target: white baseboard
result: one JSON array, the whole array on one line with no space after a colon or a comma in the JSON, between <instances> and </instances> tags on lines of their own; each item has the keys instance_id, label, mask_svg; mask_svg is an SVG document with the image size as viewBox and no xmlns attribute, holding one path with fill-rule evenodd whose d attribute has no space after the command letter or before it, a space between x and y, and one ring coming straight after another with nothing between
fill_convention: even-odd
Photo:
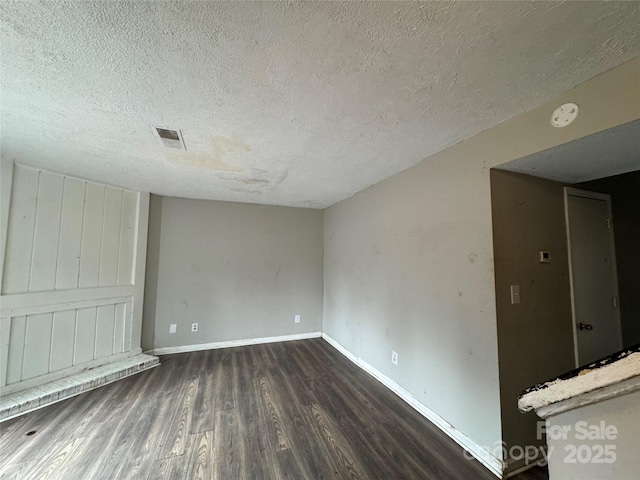
<instances>
[{"instance_id":1,"label":"white baseboard","mask_svg":"<svg viewBox=\"0 0 640 480\"><path fill-rule=\"evenodd\" d=\"M321 337L322 333L318 331L305 333L280 336L267 337L218 342L170 347L163 347L144 352L153 355L161 355L190 352L214 349L254 345L261 344L317 338Z\"/></svg>"},{"instance_id":2,"label":"white baseboard","mask_svg":"<svg viewBox=\"0 0 640 480\"><path fill-rule=\"evenodd\" d=\"M363 360L352 353L324 332L321 337L325 340L333 347L358 366L378 380L426 418L438 427L446 434L467 451L499 478L503 478L503 472L504 466L503 462L459 430L450 424L436 413L414 398L410 392Z\"/></svg>"},{"instance_id":3,"label":"white baseboard","mask_svg":"<svg viewBox=\"0 0 640 480\"><path fill-rule=\"evenodd\" d=\"M507 465L505 468L505 472L503 476L504 479L507 479L524 472L528 470L546 462L546 458L543 456L539 456L537 459L532 461L530 460L528 464L523 464L516 468L512 466L515 462L511 461L511 465L507 459Z\"/></svg>"}]
</instances>

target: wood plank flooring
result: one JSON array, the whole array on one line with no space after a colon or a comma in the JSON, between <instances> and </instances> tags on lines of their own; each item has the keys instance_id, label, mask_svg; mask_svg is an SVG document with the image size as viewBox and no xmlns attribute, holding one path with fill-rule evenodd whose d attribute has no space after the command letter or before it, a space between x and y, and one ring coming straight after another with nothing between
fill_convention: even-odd
<instances>
[{"instance_id":1,"label":"wood plank flooring","mask_svg":"<svg viewBox=\"0 0 640 480\"><path fill-rule=\"evenodd\" d=\"M391 392L319 339L163 356L160 367L0 424L0 479L150 479L296 479L466 479L496 479L479 462L466 460L460 447ZM520 480L547 480L546 470L538 468L513 478Z\"/></svg>"}]
</instances>

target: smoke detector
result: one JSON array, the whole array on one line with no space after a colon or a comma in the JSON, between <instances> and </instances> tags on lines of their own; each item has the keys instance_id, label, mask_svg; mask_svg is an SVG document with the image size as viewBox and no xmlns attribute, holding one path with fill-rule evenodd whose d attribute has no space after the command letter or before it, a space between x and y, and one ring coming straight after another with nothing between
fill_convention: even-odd
<instances>
[{"instance_id":1,"label":"smoke detector","mask_svg":"<svg viewBox=\"0 0 640 480\"><path fill-rule=\"evenodd\" d=\"M153 131L155 135L165 147L175 149L186 150L186 148L182 134L180 130L165 127L153 126Z\"/></svg>"},{"instance_id":2,"label":"smoke detector","mask_svg":"<svg viewBox=\"0 0 640 480\"><path fill-rule=\"evenodd\" d=\"M566 103L557 108L553 113L551 117L551 124L555 127L559 128L566 127L574 121L578 115L579 109L578 105L574 103Z\"/></svg>"}]
</instances>

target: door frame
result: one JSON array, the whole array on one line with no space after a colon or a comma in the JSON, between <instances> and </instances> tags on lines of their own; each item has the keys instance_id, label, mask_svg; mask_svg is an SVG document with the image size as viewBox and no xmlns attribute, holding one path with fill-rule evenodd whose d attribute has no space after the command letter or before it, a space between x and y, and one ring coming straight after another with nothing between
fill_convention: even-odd
<instances>
[{"instance_id":1,"label":"door frame","mask_svg":"<svg viewBox=\"0 0 640 480\"><path fill-rule=\"evenodd\" d=\"M579 189L574 187L570 187L564 186L564 199L565 221L567 241L571 307L574 350L574 359L576 368L580 367L578 344L578 336L576 312L576 306L574 290L574 280L572 264L571 239L571 234L569 222L569 196L580 197L605 201L608 216L610 224L609 246L612 256L613 295L617 298L617 305L614 309L614 314L615 320L622 332L620 309L620 303L618 287L617 260L615 248L615 240L611 201L611 196L607 194Z\"/></svg>"}]
</instances>

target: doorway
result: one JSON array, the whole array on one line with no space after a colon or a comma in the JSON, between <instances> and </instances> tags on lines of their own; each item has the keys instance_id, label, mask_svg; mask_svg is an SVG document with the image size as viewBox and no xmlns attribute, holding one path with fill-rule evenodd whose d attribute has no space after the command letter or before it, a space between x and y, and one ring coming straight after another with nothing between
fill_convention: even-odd
<instances>
[{"instance_id":1,"label":"doorway","mask_svg":"<svg viewBox=\"0 0 640 480\"><path fill-rule=\"evenodd\" d=\"M564 191L568 249L569 253L569 271L574 339L574 351L576 367L590 363L622 349L622 331L621 327L612 213L610 195L566 187Z\"/></svg>"}]
</instances>

